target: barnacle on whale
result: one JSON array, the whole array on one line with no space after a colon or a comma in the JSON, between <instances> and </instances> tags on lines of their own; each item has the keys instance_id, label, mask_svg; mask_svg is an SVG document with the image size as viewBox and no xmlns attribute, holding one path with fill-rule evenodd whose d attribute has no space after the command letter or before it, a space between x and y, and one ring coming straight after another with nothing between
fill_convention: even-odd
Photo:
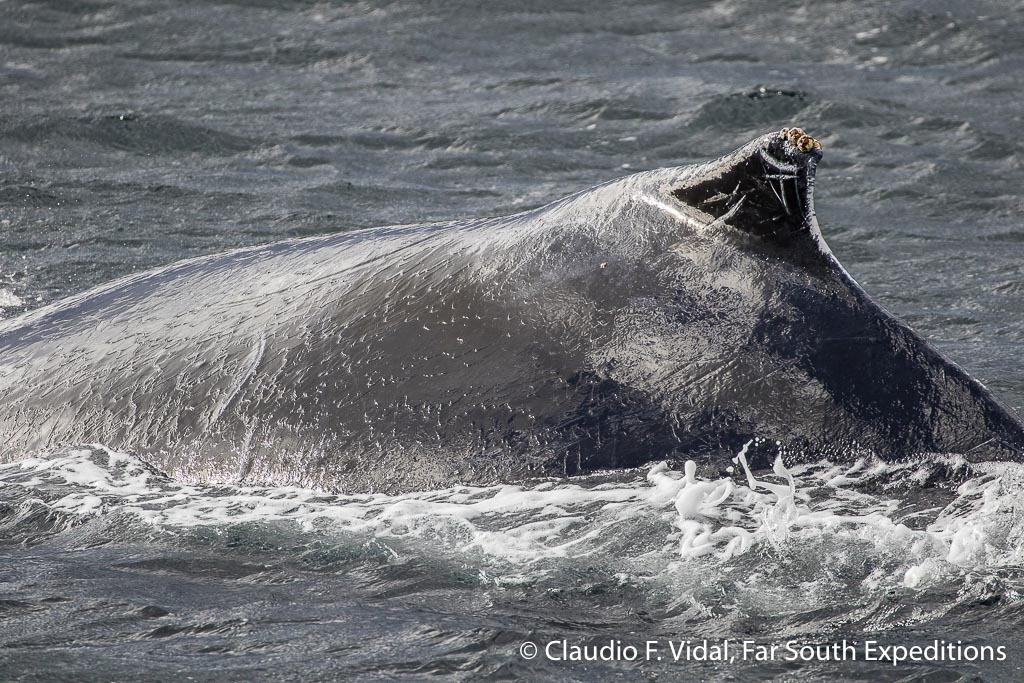
<instances>
[{"instance_id":1,"label":"barnacle on whale","mask_svg":"<svg viewBox=\"0 0 1024 683\"><path fill-rule=\"evenodd\" d=\"M799 127L781 129L779 136L786 141L799 152L803 153L807 153L815 149L821 149L822 145L819 141L807 134Z\"/></svg>"}]
</instances>

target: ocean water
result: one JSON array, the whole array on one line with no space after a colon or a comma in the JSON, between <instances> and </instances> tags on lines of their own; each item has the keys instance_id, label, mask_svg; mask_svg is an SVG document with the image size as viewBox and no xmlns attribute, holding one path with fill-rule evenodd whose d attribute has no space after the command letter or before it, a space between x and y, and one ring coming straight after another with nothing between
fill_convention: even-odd
<instances>
[{"instance_id":1,"label":"ocean water","mask_svg":"<svg viewBox=\"0 0 1024 683\"><path fill-rule=\"evenodd\" d=\"M705 160L785 125L801 125L825 145L815 193L819 221L832 250L869 293L1019 410L1024 407L1023 194L1024 9L1011 2L430 3L426 2L28 2L5 0L0 7L0 311L7 318L130 272L234 247L375 225L507 214L633 171ZM1024 470L1013 464L968 466L954 453L894 466L871 460L787 466L747 475L739 457L734 480L698 480L680 462L580 478L388 496L338 496L319 491L189 485L166 478L133 456L91 443L0 464L0 681L456 680L1013 681L1024 680L1021 506ZM675 661L670 647L682 642L928 645L938 640L961 649L944 661L830 661L822 649L806 661ZM611 661L561 661L563 640L567 647L613 645ZM965 647L1005 648L1002 660L973 661ZM662 658L621 656L656 641ZM535 659L522 656L527 641L542 649Z\"/></svg>"}]
</instances>

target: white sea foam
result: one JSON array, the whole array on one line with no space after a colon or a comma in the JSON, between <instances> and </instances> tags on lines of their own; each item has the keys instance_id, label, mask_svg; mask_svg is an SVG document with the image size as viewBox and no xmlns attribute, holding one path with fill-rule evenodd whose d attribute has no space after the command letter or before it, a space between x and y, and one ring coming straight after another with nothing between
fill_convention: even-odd
<instances>
[{"instance_id":1,"label":"white sea foam","mask_svg":"<svg viewBox=\"0 0 1024 683\"><path fill-rule=\"evenodd\" d=\"M306 489L187 485L167 479L135 457L98 447L29 459L0 467L0 498L21 489L24 499L78 519L120 511L158 529L278 522L294 522L301 530L368 536L385 541L424 542L436 552L478 558L489 573L503 574L509 580L559 560L616 556L625 543L631 548L626 575L685 571L687 567L723 566L751 554L821 553L838 544L875 557L887 569L868 573L863 582L919 590L972 570L1019 565L1022 561L1017 503L1024 479L1024 468L1011 464L993 465L971 477L949 496L951 502L929 510L910 510L894 491L894 485L913 486L924 466L886 464L864 460L841 466L823 463L788 468L778 459L771 474L754 477L741 451L736 460L744 479L701 480L692 461L680 472L661 462L645 470L617 474L610 482L607 475L483 487L461 486L443 490L394 495L330 495ZM876 483L870 494L862 485Z\"/></svg>"},{"instance_id":2,"label":"white sea foam","mask_svg":"<svg viewBox=\"0 0 1024 683\"><path fill-rule=\"evenodd\" d=\"M5 308L18 307L23 305L23 300L7 289L0 289L0 309Z\"/></svg>"}]
</instances>

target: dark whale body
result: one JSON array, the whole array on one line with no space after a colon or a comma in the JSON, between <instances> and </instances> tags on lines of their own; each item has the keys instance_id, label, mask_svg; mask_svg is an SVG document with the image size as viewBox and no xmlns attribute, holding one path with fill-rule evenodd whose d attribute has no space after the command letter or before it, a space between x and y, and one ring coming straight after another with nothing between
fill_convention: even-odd
<instances>
[{"instance_id":1,"label":"dark whale body","mask_svg":"<svg viewBox=\"0 0 1024 683\"><path fill-rule=\"evenodd\" d=\"M0 456L8 461L32 451L95 442L137 453L171 475L188 480L302 484L349 491L412 489L633 466L659 458L699 458L714 465L756 436L763 457L781 448L804 457L840 457L865 451L892 459L928 452L965 453L971 458L1016 458L1024 449L1024 427L987 390L870 300L830 254L815 221L811 191L821 146L798 130L783 130L705 165L638 172L515 217L381 228L279 243L187 261L118 281L0 324Z\"/></svg>"}]
</instances>

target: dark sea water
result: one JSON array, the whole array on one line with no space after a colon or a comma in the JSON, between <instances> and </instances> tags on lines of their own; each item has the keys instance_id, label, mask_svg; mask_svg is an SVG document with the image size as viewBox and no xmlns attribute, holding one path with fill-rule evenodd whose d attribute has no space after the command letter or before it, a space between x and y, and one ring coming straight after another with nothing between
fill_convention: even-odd
<instances>
[{"instance_id":1,"label":"dark sea water","mask_svg":"<svg viewBox=\"0 0 1024 683\"><path fill-rule=\"evenodd\" d=\"M1018 410L1024 405L1024 374L1018 361L1024 335L1024 142L1024 7L1014 2L588 2L93 2L0 0L0 314L7 318L130 272L235 247L367 226L513 213L633 171L706 160L780 126L800 124L825 145L815 193L819 222L834 253L869 292ZM893 468L870 462L795 467L743 484L695 481L660 467L573 480L390 496L334 496L306 490L185 485L151 471L138 459L94 445L0 465L0 681L255 681L416 680L1024 681L1024 469L1012 465L965 470L955 456ZM941 640L1007 648L1004 662L673 662L669 640L814 644L850 641L911 645ZM662 661L565 662L521 657L520 645L564 640L570 645L661 643Z\"/></svg>"}]
</instances>

